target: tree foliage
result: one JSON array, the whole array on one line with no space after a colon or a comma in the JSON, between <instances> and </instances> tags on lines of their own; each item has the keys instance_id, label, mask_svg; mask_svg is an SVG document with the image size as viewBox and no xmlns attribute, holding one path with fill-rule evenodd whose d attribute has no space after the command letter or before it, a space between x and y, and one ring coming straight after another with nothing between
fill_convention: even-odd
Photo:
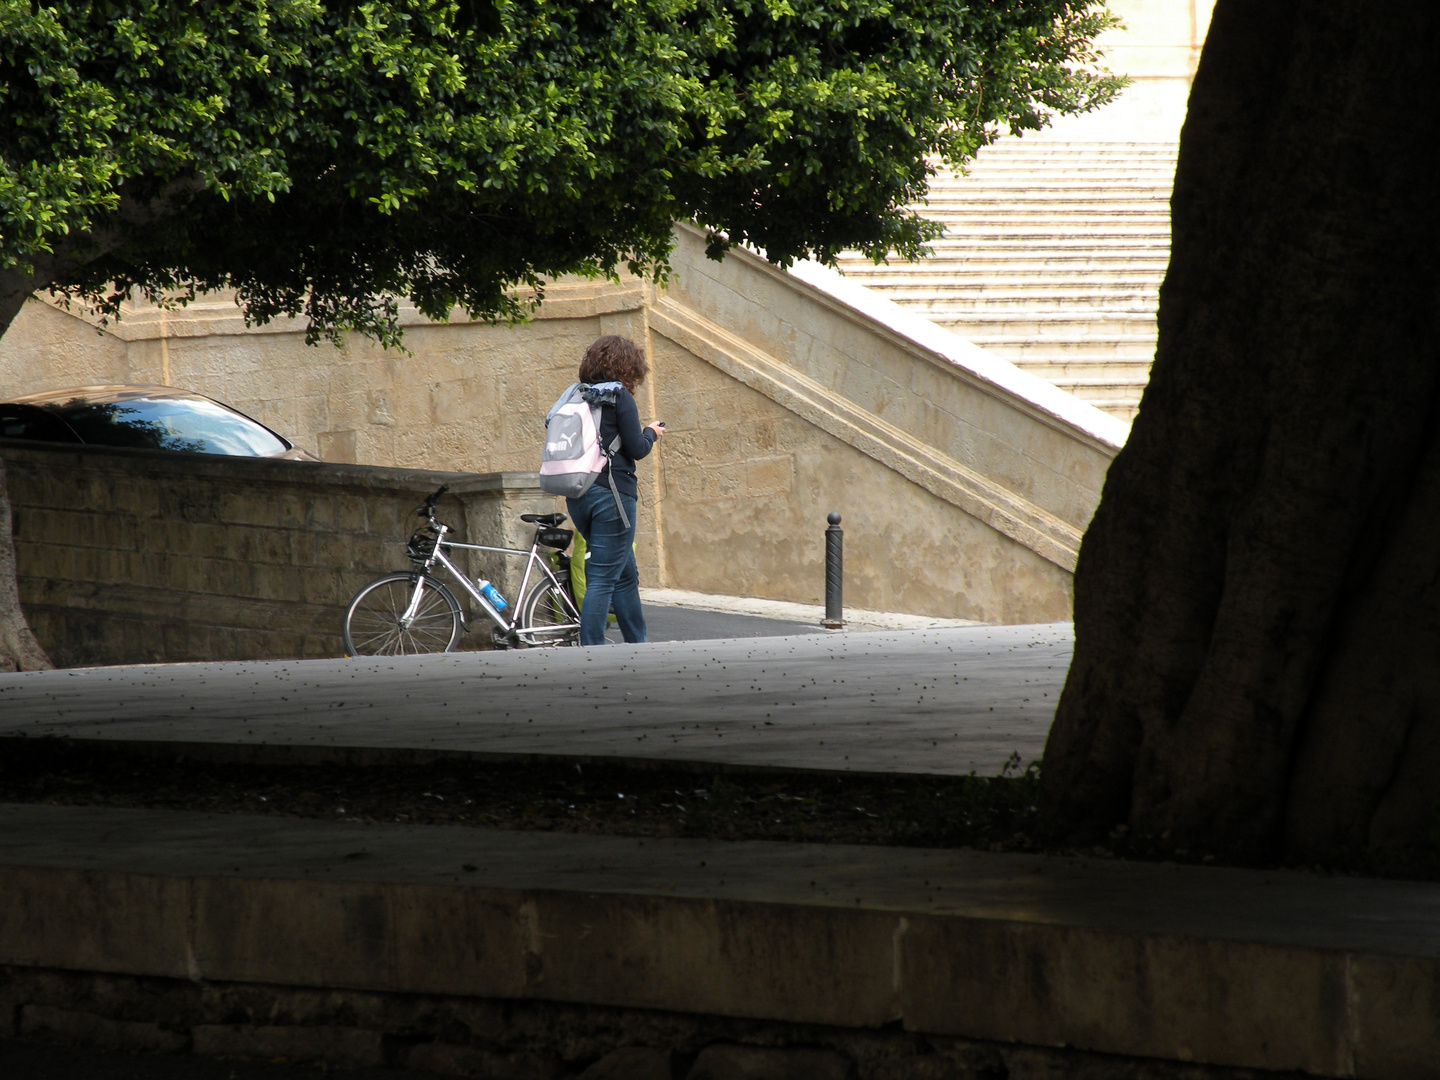
<instances>
[{"instance_id":1,"label":"tree foliage","mask_svg":"<svg viewBox=\"0 0 1440 1080\"><path fill-rule=\"evenodd\" d=\"M410 297L427 316L443 319L457 304L475 317L504 318L522 311L513 289L564 273L662 272L673 219L692 219L716 232L716 253L733 241L757 246L779 263L858 247L877 258L892 250L913 256L932 234L904 205L921 198L935 158L960 164L998 133L1040 128L1051 114L1084 111L1110 99L1121 83L1095 68L1089 41L1111 21L1100 0L503 0L492 10L444 0L70 0L58 3L0 0L0 282L13 298L49 285L112 312L127 294L234 288L250 319L306 315L312 337L354 329L394 342L396 297Z\"/></svg>"}]
</instances>

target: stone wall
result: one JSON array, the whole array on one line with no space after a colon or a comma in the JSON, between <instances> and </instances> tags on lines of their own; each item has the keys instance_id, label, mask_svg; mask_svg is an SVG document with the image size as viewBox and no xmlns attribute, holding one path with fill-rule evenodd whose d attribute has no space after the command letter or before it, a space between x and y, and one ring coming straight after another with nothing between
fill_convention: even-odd
<instances>
[{"instance_id":1,"label":"stone wall","mask_svg":"<svg viewBox=\"0 0 1440 1080\"><path fill-rule=\"evenodd\" d=\"M996 622L1034 622L1068 618L1074 554L1126 426L890 304L845 293L843 282L813 266L786 273L742 250L718 264L705 259L700 234L681 227L668 289L635 282L552 282L537 316L523 326L486 326L457 318L438 326L406 312L408 356L359 339L310 349L295 322L248 329L230 299L209 295L180 313L140 307L102 329L36 299L0 342L0 393L11 395L89 382L162 383L199 391L236 406L330 461L475 473L535 469L545 409L570 381L584 347L602 333L621 333L645 344L656 373L638 393L642 415L667 420L671 433L642 469L638 553L645 585L811 603L822 601L825 515L841 511L846 531L846 602L855 607Z\"/></svg>"},{"instance_id":2,"label":"stone wall","mask_svg":"<svg viewBox=\"0 0 1440 1080\"><path fill-rule=\"evenodd\" d=\"M820 530L829 510L844 517L847 602L861 607L1005 622L1035 622L1069 618L1071 574L1081 534L1096 505L1104 475L1127 426L813 264L787 273L742 250L717 263L704 257L702 235L680 228L674 258L676 278L647 310L654 366L653 410L672 423L655 468L662 490L661 553L672 575L699 591L748 593L756 581L788 598L817 604L824 598Z\"/></svg>"},{"instance_id":3,"label":"stone wall","mask_svg":"<svg viewBox=\"0 0 1440 1080\"><path fill-rule=\"evenodd\" d=\"M489 999L128 976L84 971L48 970L0 965L0 1037L132 1053L311 1062L323 1068L392 1069L399 1078L414 1074L531 1080L926 1080L1065 1077L1106 1080L1258 1080L1254 1071L1016 1043L936 1036L885 1028L825 1026L533 1000ZM1299 1079L1299 1073L1265 1073L1273 1080ZM228 1072L216 1061L215 1076Z\"/></svg>"},{"instance_id":4,"label":"stone wall","mask_svg":"<svg viewBox=\"0 0 1440 1080\"><path fill-rule=\"evenodd\" d=\"M449 483L439 516L479 542L529 543L530 531L517 520L521 512L548 509L552 500L540 494L533 474L461 474L263 459L234 458L140 450L100 450L0 440L13 512L21 603L41 643L58 666L341 656L340 623L345 606L361 585L382 573L408 568L402 545L417 523L413 511L425 493ZM512 597L519 583L516 568L475 563L472 572L486 572ZM462 648L488 645L486 628L478 625L462 638Z\"/></svg>"}]
</instances>

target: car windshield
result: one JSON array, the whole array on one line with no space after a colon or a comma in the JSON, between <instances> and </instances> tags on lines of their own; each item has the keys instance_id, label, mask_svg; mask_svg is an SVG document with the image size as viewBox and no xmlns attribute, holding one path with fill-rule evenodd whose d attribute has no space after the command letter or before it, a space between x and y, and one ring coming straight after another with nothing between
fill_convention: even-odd
<instances>
[{"instance_id":1,"label":"car windshield","mask_svg":"<svg viewBox=\"0 0 1440 1080\"><path fill-rule=\"evenodd\" d=\"M169 398L137 399L111 403L72 402L57 409L85 442L106 445L246 456L264 456L285 452L287 445L263 426L217 403L206 400Z\"/></svg>"}]
</instances>

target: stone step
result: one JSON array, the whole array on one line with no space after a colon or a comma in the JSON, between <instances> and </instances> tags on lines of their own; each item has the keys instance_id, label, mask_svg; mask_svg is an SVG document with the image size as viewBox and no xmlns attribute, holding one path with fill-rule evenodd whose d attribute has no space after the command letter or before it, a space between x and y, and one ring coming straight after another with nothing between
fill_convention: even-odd
<instances>
[{"instance_id":1,"label":"stone step","mask_svg":"<svg viewBox=\"0 0 1440 1080\"><path fill-rule=\"evenodd\" d=\"M1148 368L1153 359L1156 343L1155 335L1125 335L1078 337L1069 339L1049 337L1043 341L1027 335L970 333L968 327L949 324L946 328L995 356L1027 368L1033 364L1053 364L1064 365L1075 362L1118 363L1142 363Z\"/></svg>"},{"instance_id":2,"label":"stone step","mask_svg":"<svg viewBox=\"0 0 1440 1080\"><path fill-rule=\"evenodd\" d=\"M887 290L883 293L900 302L908 309L938 318L953 319L971 315L983 318L1049 319L1054 314L1073 318L1078 311L1090 311L1088 319L1102 318L1109 319L1119 315L1141 315L1154 322L1157 303L1154 294L1136 290L1105 295L1091 291L1058 291L1045 295L1038 290L1027 290L1017 294L999 292L984 294L962 292L935 294L922 289L908 296L899 290Z\"/></svg>"},{"instance_id":3,"label":"stone step","mask_svg":"<svg viewBox=\"0 0 1440 1080\"><path fill-rule=\"evenodd\" d=\"M983 162L1005 159L1014 160L1028 158L1078 157L1091 162L1111 159L1167 157L1173 159L1178 156L1178 148L1169 142L1154 142L1112 143L1108 142L1012 140L1007 139L982 148L976 160Z\"/></svg>"},{"instance_id":4,"label":"stone step","mask_svg":"<svg viewBox=\"0 0 1440 1080\"><path fill-rule=\"evenodd\" d=\"M1150 309L1154 308L1159 276L1130 274L1110 281L1099 280L1087 275L1023 275L1007 280L998 276L962 278L948 277L936 280L917 280L905 275L894 275L889 282L871 286L899 303L943 303L982 300L1023 303L1026 298L1033 298L1040 304L1047 306L1058 300L1089 306L1107 307L1113 302L1138 297L1146 300Z\"/></svg>"},{"instance_id":5,"label":"stone step","mask_svg":"<svg viewBox=\"0 0 1440 1080\"><path fill-rule=\"evenodd\" d=\"M1080 341L1098 338L1109 339L1126 339L1155 334L1155 313L1098 311L1080 312L1072 309L1064 312L1028 313L1018 312L1006 317L985 316L962 311L932 310L927 317L962 337L980 344L979 338L1003 336L1007 338L1028 337L1044 341Z\"/></svg>"},{"instance_id":6,"label":"stone step","mask_svg":"<svg viewBox=\"0 0 1440 1080\"><path fill-rule=\"evenodd\" d=\"M1088 274L1071 270L1036 271L1015 273L1003 268L971 268L961 264L950 269L922 274L876 274L864 271L846 273L849 277L901 303L913 295L978 295L997 292L1034 292L1039 295L1049 295L1056 292L1082 290L1107 294L1136 292L1149 295L1153 299L1163 278L1163 271L1093 271Z\"/></svg>"},{"instance_id":7,"label":"stone step","mask_svg":"<svg viewBox=\"0 0 1440 1080\"><path fill-rule=\"evenodd\" d=\"M1081 247L1140 241L1153 245L1162 245L1168 250L1171 232L1168 220L1129 220L1119 219L1107 222L1078 222L1061 218L1051 221L1040 221L1030 218L1015 221L984 218L974 221L948 220L942 223L947 227L947 241L1001 241L1012 244Z\"/></svg>"},{"instance_id":8,"label":"stone step","mask_svg":"<svg viewBox=\"0 0 1440 1080\"><path fill-rule=\"evenodd\" d=\"M841 265L846 277L877 288L903 283L908 285L954 283L959 286L1007 285L1025 285L1030 283L1089 282L1105 283L1136 282L1155 290L1163 279L1166 266L1164 260L1140 265L1118 261L1109 267L1102 263L1083 262L1076 265L1042 264L1034 265L1019 259L1009 261L993 259L929 259L917 269Z\"/></svg>"},{"instance_id":9,"label":"stone step","mask_svg":"<svg viewBox=\"0 0 1440 1080\"><path fill-rule=\"evenodd\" d=\"M1101 184L1111 181L1123 184L1160 185L1173 182L1174 163L1147 165L1109 165L1088 168L1081 163L1053 162L1021 166L991 167L978 167L963 175L951 173L936 174L929 179L928 186L934 188L1001 182L1019 181L1049 185L1069 182L1087 184Z\"/></svg>"},{"instance_id":10,"label":"stone step","mask_svg":"<svg viewBox=\"0 0 1440 1080\"><path fill-rule=\"evenodd\" d=\"M972 202L977 199L1011 199L1034 202L1045 200L1063 199L1069 202L1112 203L1136 200L1169 199L1169 184L1158 178L1141 183L1106 183L1101 179L1073 181L1066 183L1041 177L1010 176L1006 177L981 177L981 183L976 183L976 177L930 184L929 194L916 206L930 206L953 199L959 202Z\"/></svg>"},{"instance_id":11,"label":"stone step","mask_svg":"<svg viewBox=\"0 0 1440 1080\"><path fill-rule=\"evenodd\" d=\"M958 274L964 276L979 274L1053 276L1057 274L1128 273L1159 278L1168 266L1168 251L1132 247L1075 249L1069 254L1034 245L1000 247L988 246L973 248L946 247L917 262L907 264L892 257L889 263L876 264L861 256L838 260L838 269L850 276L904 277L911 275Z\"/></svg>"},{"instance_id":12,"label":"stone step","mask_svg":"<svg viewBox=\"0 0 1440 1080\"><path fill-rule=\"evenodd\" d=\"M1148 372L1144 377L1137 379L1114 377L1083 377L1063 376L1054 378L1050 381L1084 399L1120 397L1130 393L1138 388L1142 390L1148 380Z\"/></svg>"},{"instance_id":13,"label":"stone step","mask_svg":"<svg viewBox=\"0 0 1440 1080\"><path fill-rule=\"evenodd\" d=\"M922 215L942 224L949 233L992 235L1087 235L1092 233L1122 235L1138 232L1167 240L1171 232L1168 212L1158 213L1143 210L1091 213L1079 208L1071 212L1036 211L1010 214L990 212L960 212L944 215Z\"/></svg>"},{"instance_id":14,"label":"stone step","mask_svg":"<svg viewBox=\"0 0 1440 1080\"><path fill-rule=\"evenodd\" d=\"M991 176L936 179L929 184L929 193L923 202L932 202L934 193L942 193L949 197L966 198L989 195L1033 195L1104 201L1137 197L1168 197L1171 185L1162 176L1138 177L1128 174L1122 178L1095 177L1062 179L1042 174L1009 173L1001 176Z\"/></svg>"},{"instance_id":15,"label":"stone step","mask_svg":"<svg viewBox=\"0 0 1440 1080\"><path fill-rule=\"evenodd\" d=\"M1142 152L1111 154L1077 153L1073 154L1053 153L1024 155L1015 153L997 154L983 150L974 161L969 163L965 174L958 174L952 169L942 166L935 172L937 176L972 175L1003 171L1030 170L1039 172L1054 169L1061 165L1078 174L1090 173L1173 170L1178 160L1177 156Z\"/></svg>"},{"instance_id":16,"label":"stone step","mask_svg":"<svg viewBox=\"0 0 1440 1080\"><path fill-rule=\"evenodd\" d=\"M1085 358L1083 354L1077 354L1071 359L1059 359L1053 354L1047 354L1039 359L1016 358L1011 361L1028 373L1053 381L1064 379L1092 379L1116 381L1128 384L1138 382L1142 385L1148 381L1153 345L1152 341L1149 352L1129 359L1121 356L1100 356ZM987 353L997 354L999 350L987 347Z\"/></svg>"},{"instance_id":17,"label":"stone step","mask_svg":"<svg viewBox=\"0 0 1440 1080\"><path fill-rule=\"evenodd\" d=\"M959 174L952 171L938 172L931 177L931 183L959 183L971 180L1022 175L1032 175L1053 180L1076 179L1086 180L1113 177L1129 181L1166 177L1173 178L1176 165L1174 159L1140 157L1125 159L1113 159L1101 162L1056 157L1051 159L983 159L973 165L967 173Z\"/></svg>"},{"instance_id":18,"label":"stone step","mask_svg":"<svg viewBox=\"0 0 1440 1080\"><path fill-rule=\"evenodd\" d=\"M942 168L932 180L927 197L912 209L946 228L943 236L929 245L930 257L917 262L877 265L852 254L839 260L840 269L858 283L1123 420L1133 417L1147 381L1156 342L1155 310L1170 254L1170 196L1178 150L1173 144L1091 144L1007 139L982 150L965 175Z\"/></svg>"},{"instance_id":19,"label":"stone step","mask_svg":"<svg viewBox=\"0 0 1440 1080\"><path fill-rule=\"evenodd\" d=\"M987 221L997 224L1004 222L1070 223L1074 227L1085 226L1103 230L1115 224L1139 221L1153 222L1168 229L1170 220L1169 208L1156 200L1138 200L1110 205L1053 201L1023 203L1019 200L975 200L968 202L957 202L941 208L932 207L918 212L920 216L949 225L954 222Z\"/></svg>"},{"instance_id":20,"label":"stone step","mask_svg":"<svg viewBox=\"0 0 1440 1080\"><path fill-rule=\"evenodd\" d=\"M1165 252L1168 258L1170 228L1138 228L1131 226L1099 232L1081 232L1077 230L1022 230L1012 225L1007 232L974 233L968 234L950 232L929 243L932 252L939 254L949 251L1028 251L1044 257L1094 253L1107 256L1125 252L1146 253ZM850 257L865 261L862 256L855 255Z\"/></svg>"}]
</instances>

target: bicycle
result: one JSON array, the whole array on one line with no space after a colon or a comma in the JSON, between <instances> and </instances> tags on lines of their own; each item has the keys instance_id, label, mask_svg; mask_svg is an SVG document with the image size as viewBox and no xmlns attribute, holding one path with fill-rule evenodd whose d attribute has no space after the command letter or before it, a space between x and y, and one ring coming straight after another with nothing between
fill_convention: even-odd
<instances>
[{"instance_id":1,"label":"bicycle","mask_svg":"<svg viewBox=\"0 0 1440 1080\"><path fill-rule=\"evenodd\" d=\"M468 626L454 592L436 574L438 569L448 570L479 609L493 621L492 639L499 648L578 645L579 613L568 588L540 552L542 548L562 550L569 545L574 531L558 527L568 518L565 514L521 514L520 520L535 526L535 537L529 550L464 543L443 539L451 528L435 519L435 503L449 488L441 485L415 512L428 523L411 536L405 548L413 569L383 576L362 588L348 605L341 630L347 656L420 654L452 651ZM493 601L446 555L446 549L466 549L528 558L518 596L525 598L515 606ZM537 567L541 573L533 588L528 587ZM513 617L502 614L508 606Z\"/></svg>"}]
</instances>

